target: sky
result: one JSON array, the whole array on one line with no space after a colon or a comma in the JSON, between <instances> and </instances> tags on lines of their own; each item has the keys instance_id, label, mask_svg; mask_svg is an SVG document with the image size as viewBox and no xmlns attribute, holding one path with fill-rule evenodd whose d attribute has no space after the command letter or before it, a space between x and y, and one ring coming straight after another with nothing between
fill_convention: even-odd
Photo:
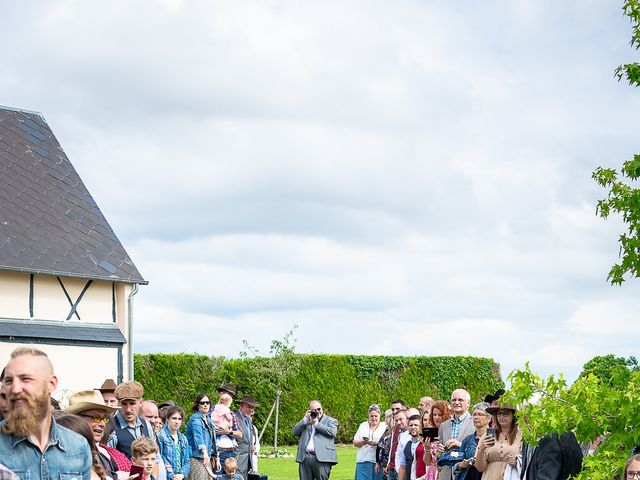
<instances>
[{"instance_id":1,"label":"sky","mask_svg":"<svg viewBox=\"0 0 640 480\"><path fill-rule=\"evenodd\" d=\"M618 237L625 227L618 218L597 218L595 203L606 194L590 177L596 166L617 167L640 151L637 123L640 92L613 78L614 67L639 59L630 47L631 27L618 2L606 0L413 1L143 0L84 2L77 0L3 2L0 23L6 41L0 43L0 104L41 112L144 278L150 282L135 296L135 352L192 352L237 357L245 340L262 352L294 327L297 352L381 355L468 355L489 357L500 363L503 376L529 362L535 373L575 378L584 363L595 355L635 355L639 335L633 333L640 309L639 279L614 287L605 280L610 266L618 260Z\"/></svg>"}]
</instances>

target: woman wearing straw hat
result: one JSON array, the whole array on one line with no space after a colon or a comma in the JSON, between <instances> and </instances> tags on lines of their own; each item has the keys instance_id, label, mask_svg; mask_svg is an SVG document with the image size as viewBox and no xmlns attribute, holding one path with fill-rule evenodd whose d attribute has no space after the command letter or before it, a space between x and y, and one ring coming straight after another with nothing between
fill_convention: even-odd
<instances>
[{"instance_id":1,"label":"woman wearing straw hat","mask_svg":"<svg viewBox=\"0 0 640 480\"><path fill-rule=\"evenodd\" d=\"M489 430L481 436L478 444L476 458L476 469L482 473L483 480L502 480L505 476L505 469L509 466L518 469L521 464L522 434L517 424L516 411L515 407L507 404L487 408L486 412L492 414L495 427L495 435L491 435Z\"/></svg>"}]
</instances>

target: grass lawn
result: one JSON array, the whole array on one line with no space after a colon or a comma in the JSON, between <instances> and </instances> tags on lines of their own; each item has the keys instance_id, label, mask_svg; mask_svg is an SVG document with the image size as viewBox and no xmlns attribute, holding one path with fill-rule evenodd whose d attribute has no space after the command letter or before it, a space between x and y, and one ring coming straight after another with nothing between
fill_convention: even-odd
<instances>
[{"instance_id":1,"label":"grass lawn","mask_svg":"<svg viewBox=\"0 0 640 480\"><path fill-rule=\"evenodd\" d=\"M291 458L259 458L258 463L260 473L268 475L269 480L294 480L298 479L298 465L295 460L295 455L297 451L297 447L286 447L286 450L294 456ZM356 448L350 445L337 445L338 464L333 467L330 476L331 480L353 480L355 471ZM268 449L268 447L263 449L265 453Z\"/></svg>"}]
</instances>

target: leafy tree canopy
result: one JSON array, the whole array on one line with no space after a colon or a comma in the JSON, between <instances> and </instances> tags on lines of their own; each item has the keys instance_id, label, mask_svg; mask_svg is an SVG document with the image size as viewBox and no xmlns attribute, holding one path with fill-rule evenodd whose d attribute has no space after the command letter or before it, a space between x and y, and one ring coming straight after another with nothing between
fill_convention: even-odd
<instances>
[{"instance_id":1,"label":"leafy tree canopy","mask_svg":"<svg viewBox=\"0 0 640 480\"><path fill-rule=\"evenodd\" d=\"M592 177L599 185L608 190L607 198L598 201L596 211L601 217L606 219L612 212L622 215L623 220L627 225L627 231L619 236L621 262L614 265L608 275L608 280L613 284L620 284L625 280L625 276L640 277L640 189L632 185L640 179L640 155L634 155L633 159L625 161L619 173L616 169L599 167L592 173ZM626 0L623 5L623 13L630 18L632 26L631 46L637 50L640 48L640 0ZM631 86L640 86L640 64L636 62L618 66L615 70L615 75L619 80L626 79Z\"/></svg>"},{"instance_id":2,"label":"leafy tree canopy","mask_svg":"<svg viewBox=\"0 0 640 480\"><path fill-rule=\"evenodd\" d=\"M596 440L601 440L594 454L586 456L583 463L583 471L575 478L579 480L609 480L620 477L625 462L635 446L640 445L640 374L633 356L630 365L623 359L624 366L613 354L603 357L597 357L588 362L579 378L570 386L562 376L552 375L545 380L532 372L528 364L521 370L516 370L509 375L511 386L503 401L522 406L519 413L520 424L525 441L535 444L543 435L553 432L573 431L580 443L588 444ZM608 380L606 372L615 372L615 381ZM627 373L621 376L623 368Z\"/></svg>"}]
</instances>

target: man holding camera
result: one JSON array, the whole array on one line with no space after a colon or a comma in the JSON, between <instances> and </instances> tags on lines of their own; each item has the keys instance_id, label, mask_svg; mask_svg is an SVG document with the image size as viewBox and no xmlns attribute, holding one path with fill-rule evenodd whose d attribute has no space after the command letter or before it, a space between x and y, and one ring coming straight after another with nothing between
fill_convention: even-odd
<instances>
[{"instance_id":1,"label":"man holding camera","mask_svg":"<svg viewBox=\"0 0 640 480\"><path fill-rule=\"evenodd\" d=\"M302 419L293 427L293 434L299 438L298 452L296 460L299 464L299 480L329 480L331 467L337 463L337 456L334 441L338 427L337 420L325 414L319 401L313 399L309 404L309 408Z\"/></svg>"}]
</instances>

